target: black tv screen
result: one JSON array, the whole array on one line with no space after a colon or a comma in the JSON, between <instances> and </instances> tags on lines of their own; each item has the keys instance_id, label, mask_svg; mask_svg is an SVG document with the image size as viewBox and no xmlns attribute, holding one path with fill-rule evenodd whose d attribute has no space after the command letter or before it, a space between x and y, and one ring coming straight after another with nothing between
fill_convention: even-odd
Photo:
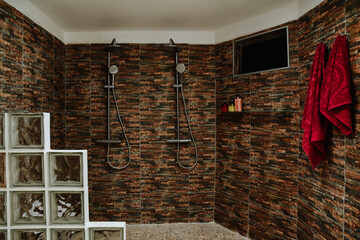
<instances>
[{"instance_id":1,"label":"black tv screen","mask_svg":"<svg viewBox=\"0 0 360 240\"><path fill-rule=\"evenodd\" d=\"M235 42L234 43L234 75L244 74L257 72L271 70L288 67L289 65L287 27L269 32L244 39L241 39Z\"/></svg>"}]
</instances>

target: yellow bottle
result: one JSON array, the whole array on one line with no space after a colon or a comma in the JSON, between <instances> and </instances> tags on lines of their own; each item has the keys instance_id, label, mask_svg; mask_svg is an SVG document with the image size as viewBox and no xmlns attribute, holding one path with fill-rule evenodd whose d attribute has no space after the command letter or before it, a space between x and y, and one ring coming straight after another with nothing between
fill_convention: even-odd
<instances>
[{"instance_id":1,"label":"yellow bottle","mask_svg":"<svg viewBox=\"0 0 360 240\"><path fill-rule=\"evenodd\" d=\"M235 107L234 100L231 100L231 102L229 106L228 107L228 111L231 112L235 112Z\"/></svg>"}]
</instances>

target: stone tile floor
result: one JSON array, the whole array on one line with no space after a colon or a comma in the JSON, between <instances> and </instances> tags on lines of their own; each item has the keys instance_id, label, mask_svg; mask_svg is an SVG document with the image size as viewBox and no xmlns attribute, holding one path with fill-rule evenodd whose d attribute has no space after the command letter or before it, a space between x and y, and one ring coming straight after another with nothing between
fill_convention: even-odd
<instances>
[{"instance_id":1,"label":"stone tile floor","mask_svg":"<svg viewBox=\"0 0 360 240\"><path fill-rule=\"evenodd\" d=\"M126 230L127 240L249 240L249 239L227 229L218 224L214 223L174 223L172 224L150 224L132 225L128 225Z\"/></svg>"}]
</instances>

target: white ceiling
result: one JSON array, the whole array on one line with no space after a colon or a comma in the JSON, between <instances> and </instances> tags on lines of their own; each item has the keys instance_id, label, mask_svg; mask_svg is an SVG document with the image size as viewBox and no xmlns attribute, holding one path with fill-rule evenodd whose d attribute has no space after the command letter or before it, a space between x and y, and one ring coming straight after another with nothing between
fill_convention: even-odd
<instances>
[{"instance_id":1,"label":"white ceiling","mask_svg":"<svg viewBox=\"0 0 360 240\"><path fill-rule=\"evenodd\" d=\"M32 3L51 19L65 32L92 31L98 31L139 30L143 31L152 30L201 31L213 31L224 26L235 23L254 16L261 15L272 10L287 6L297 2L297 0L30 0Z\"/></svg>"},{"instance_id":2,"label":"white ceiling","mask_svg":"<svg viewBox=\"0 0 360 240\"><path fill-rule=\"evenodd\" d=\"M231 39L232 37L257 31L293 20L298 18L299 12L306 11L320 3L323 0L5 0L46 29L65 42L102 42L110 36L117 36L128 42L135 41L136 38L142 37L142 41L149 41L156 42L168 35L174 35L185 36L180 41L189 43L200 42L217 42ZM203 40L210 37L214 39ZM133 37L129 35L136 33ZM153 36L149 37L151 31Z\"/></svg>"}]
</instances>

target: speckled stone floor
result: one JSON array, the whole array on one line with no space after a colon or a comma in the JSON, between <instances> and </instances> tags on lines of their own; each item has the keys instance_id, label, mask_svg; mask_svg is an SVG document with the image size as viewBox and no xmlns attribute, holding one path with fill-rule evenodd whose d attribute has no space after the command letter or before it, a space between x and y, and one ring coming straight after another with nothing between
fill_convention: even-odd
<instances>
[{"instance_id":1,"label":"speckled stone floor","mask_svg":"<svg viewBox=\"0 0 360 240\"><path fill-rule=\"evenodd\" d=\"M152 224L132 225L128 225L126 230L127 240L249 240L249 239L227 229L215 223L176 223L172 224Z\"/></svg>"}]
</instances>

